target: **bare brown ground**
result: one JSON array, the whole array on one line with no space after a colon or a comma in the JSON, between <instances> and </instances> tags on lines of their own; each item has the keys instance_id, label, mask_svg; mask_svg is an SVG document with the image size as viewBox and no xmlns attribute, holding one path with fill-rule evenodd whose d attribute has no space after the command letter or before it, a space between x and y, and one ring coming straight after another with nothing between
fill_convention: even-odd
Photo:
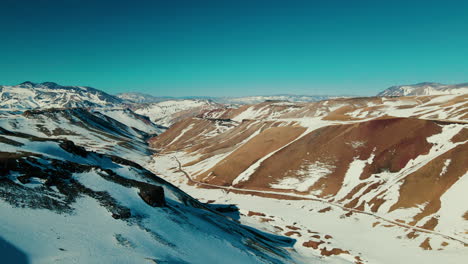
<instances>
[{"instance_id":1,"label":"bare brown ground","mask_svg":"<svg viewBox=\"0 0 468 264\"><path fill-rule=\"evenodd\" d=\"M364 263L360 256L355 256L355 264L364 264Z\"/></svg>"},{"instance_id":2,"label":"bare brown ground","mask_svg":"<svg viewBox=\"0 0 468 264\"><path fill-rule=\"evenodd\" d=\"M318 249L318 247L322 244L326 242L322 241L319 241L319 242L311 240L308 241L303 243L303 246L306 247L312 248L314 249Z\"/></svg>"},{"instance_id":3,"label":"bare brown ground","mask_svg":"<svg viewBox=\"0 0 468 264\"><path fill-rule=\"evenodd\" d=\"M420 235L418 234L414 231L411 232L406 235L407 238L412 239L416 238Z\"/></svg>"},{"instance_id":4,"label":"bare brown ground","mask_svg":"<svg viewBox=\"0 0 468 264\"><path fill-rule=\"evenodd\" d=\"M425 250L432 250L432 248L430 244L430 238L426 238L420 245L420 247L424 249Z\"/></svg>"},{"instance_id":5,"label":"bare brown ground","mask_svg":"<svg viewBox=\"0 0 468 264\"><path fill-rule=\"evenodd\" d=\"M264 214L259 212L249 211L248 214L248 216L267 216Z\"/></svg>"},{"instance_id":6,"label":"bare brown ground","mask_svg":"<svg viewBox=\"0 0 468 264\"><path fill-rule=\"evenodd\" d=\"M170 151L183 149L190 145L191 141L197 140L200 136L214 130L215 126L213 122L209 120L200 119L194 118L188 118L176 123L169 129L164 133L160 135L149 140L150 146L156 149L161 149L166 151ZM185 129L185 132L176 142L172 143L175 139L180 136ZM191 125L191 129L187 131L187 130Z\"/></svg>"},{"instance_id":7,"label":"bare brown ground","mask_svg":"<svg viewBox=\"0 0 468 264\"><path fill-rule=\"evenodd\" d=\"M431 219L427 221L424 225L420 226L420 227L425 229L428 230L434 230L435 226L436 227L438 223L438 219L434 217L431 218Z\"/></svg>"},{"instance_id":8,"label":"bare brown ground","mask_svg":"<svg viewBox=\"0 0 468 264\"><path fill-rule=\"evenodd\" d=\"M326 249L327 248L322 248L321 251L321 255L323 256L327 256L343 254L350 254L350 252L349 251L338 248L334 248L330 250Z\"/></svg>"},{"instance_id":9,"label":"bare brown ground","mask_svg":"<svg viewBox=\"0 0 468 264\"><path fill-rule=\"evenodd\" d=\"M327 207L318 211L320 213L324 213L329 211L333 208L329 207Z\"/></svg>"},{"instance_id":10,"label":"bare brown ground","mask_svg":"<svg viewBox=\"0 0 468 264\"><path fill-rule=\"evenodd\" d=\"M468 139L468 128L463 128L459 133L452 138L452 142L456 143L461 142L467 141Z\"/></svg>"},{"instance_id":11,"label":"bare brown ground","mask_svg":"<svg viewBox=\"0 0 468 264\"><path fill-rule=\"evenodd\" d=\"M303 236L301 235L302 234L296 231L289 231L284 234L284 235L288 236L297 235L299 237Z\"/></svg>"},{"instance_id":12,"label":"bare brown ground","mask_svg":"<svg viewBox=\"0 0 468 264\"><path fill-rule=\"evenodd\" d=\"M275 229L279 231L284 231L284 229L278 226L274 226Z\"/></svg>"}]
</instances>

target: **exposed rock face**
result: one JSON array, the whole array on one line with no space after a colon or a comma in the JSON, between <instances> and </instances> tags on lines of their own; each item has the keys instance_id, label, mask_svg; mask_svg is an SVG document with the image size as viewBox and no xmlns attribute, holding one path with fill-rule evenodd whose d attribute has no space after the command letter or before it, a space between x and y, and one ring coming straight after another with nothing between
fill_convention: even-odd
<instances>
[{"instance_id":1,"label":"exposed rock face","mask_svg":"<svg viewBox=\"0 0 468 264\"><path fill-rule=\"evenodd\" d=\"M82 157L86 157L87 155L87 153L86 149L80 146L75 145L73 141L66 140L60 144L60 147L68 152L78 155Z\"/></svg>"},{"instance_id":2,"label":"exposed rock face","mask_svg":"<svg viewBox=\"0 0 468 264\"><path fill-rule=\"evenodd\" d=\"M139 194L142 199L149 205L153 207L162 207L166 206L165 198L164 193L164 188L160 186L150 185L152 186L141 187L140 190Z\"/></svg>"},{"instance_id":3,"label":"exposed rock face","mask_svg":"<svg viewBox=\"0 0 468 264\"><path fill-rule=\"evenodd\" d=\"M234 204L230 204L224 205L225 204L216 205L211 204L211 205L207 206L214 210L221 213L226 213L239 212L239 208L235 205Z\"/></svg>"},{"instance_id":4,"label":"exposed rock face","mask_svg":"<svg viewBox=\"0 0 468 264\"><path fill-rule=\"evenodd\" d=\"M114 212L112 215L113 218L116 219L126 219L131 217L131 213L130 209L126 208L123 209L118 212Z\"/></svg>"}]
</instances>

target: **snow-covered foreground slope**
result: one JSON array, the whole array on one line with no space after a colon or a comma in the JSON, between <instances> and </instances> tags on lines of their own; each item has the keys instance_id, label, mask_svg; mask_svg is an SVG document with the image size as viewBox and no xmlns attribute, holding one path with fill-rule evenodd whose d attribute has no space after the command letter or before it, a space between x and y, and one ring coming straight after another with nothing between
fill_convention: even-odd
<instances>
[{"instance_id":1,"label":"snow-covered foreground slope","mask_svg":"<svg viewBox=\"0 0 468 264\"><path fill-rule=\"evenodd\" d=\"M357 262L359 256L370 263L437 263L448 257L454 264L468 257L468 208L464 202L468 197L463 191L468 173L466 158L468 154L468 112L467 95L444 95L392 98L350 98L329 100L313 103L269 102L232 109L223 109L208 111L196 117L182 120L158 137L151 139L151 145L160 152L154 158L153 169L196 197L214 200L218 203L232 195L225 194L215 199L206 197L202 193L211 193L214 188L238 195L234 201L242 210L262 213L245 213L249 219L259 220L268 230L299 239L298 251L323 256L334 255ZM317 230L313 221L332 222L350 227L354 221L358 230L370 237L369 244L357 244L353 237L344 238L343 233L363 238L359 234L351 232L336 233L322 226L323 230ZM379 241L379 245L392 246L392 257L380 256L377 247L368 247L373 241ZM267 197L268 203L282 205L274 213L257 204L258 196ZM297 204L297 216L286 208L288 204ZM341 238L333 242L322 239L327 234ZM301 223L300 231L294 227L294 222ZM322 233L317 235L306 230ZM419 261L411 259L413 254ZM298 203L289 200L303 200ZM292 222L283 223L286 218ZM293 228L285 228L286 223Z\"/></svg>"},{"instance_id":2,"label":"snow-covered foreground slope","mask_svg":"<svg viewBox=\"0 0 468 264\"><path fill-rule=\"evenodd\" d=\"M2 263L286 263L297 263L301 261L291 248L295 240L262 232L241 225L229 218L222 216L207 205L200 203L175 187L135 163L118 157L89 152L69 141L44 139L25 134L12 132L1 128L0 133L0 227Z\"/></svg>"},{"instance_id":3,"label":"snow-covered foreground slope","mask_svg":"<svg viewBox=\"0 0 468 264\"><path fill-rule=\"evenodd\" d=\"M0 109L13 109L20 110L44 108L82 107L108 107L120 105L123 101L119 98L108 94L104 92L90 87L76 86L64 86L51 82L37 83L25 82L15 86L0 86Z\"/></svg>"}]
</instances>

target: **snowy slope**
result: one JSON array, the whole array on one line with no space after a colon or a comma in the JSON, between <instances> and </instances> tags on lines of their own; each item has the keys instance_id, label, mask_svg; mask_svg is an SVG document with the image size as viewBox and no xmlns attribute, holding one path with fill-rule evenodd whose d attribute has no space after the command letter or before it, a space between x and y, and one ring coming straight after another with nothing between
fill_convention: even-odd
<instances>
[{"instance_id":1,"label":"snowy slope","mask_svg":"<svg viewBox=\"0 0 468 264\"><path fill-rule=\"evenodd\" d=\"M99 90L90 87L76 86L64 86L51 82L37 83L25 82L15 86L0 86L0 108L5 109L24 109L47 108L80 107L92 107L115 106L121 104L122 100Z\"/></svg>"},{"instance_id":2,"label":"snowy slope","mask_svg":"<svg viewBox=\"0 0 468 264\"><path fill-rule=\"evenodd\" d=\"M133 162L116 157L89 152L69 141L44 139L25 134L14 133L0 128L0 158L1 162L0 173L0 225L2 261L9 263L75 263L301 263L292 249L295 240L262 232L241 225L229 218L223 216ZM147 190L157 190L158 204L152 207L143 198ZM12 248L17 253L12 255Z\"/></svg>"},{"instance_id":3,"label":"snowy slope","mask_svg":"<svg viewBox=\"0 0 468 264\"><path fill-rule=\"evenodd\" d=\"M428 95L456 94L464 94L468 93L468 83L465 83L453 85L449 85L437 83L424 82L412 85L407 85L393 86L379 93L377 96L405 96Z\"/></svg>"},{"instance_id":4,"label":"snowy slope","mask_svg":"<svg viewBox=\"0 0 468 264\"><path fill-rule=\"evenodd\" d=\"M144 132L148 134L158 134L162 133L166 128L159 126L155 124L146 116L141 115L137 114L129 109L122 109L102 108L95 111L103 114L110 117L115 120L120 122L131 128L139 130Z\"/></svg>"}]
</instances>

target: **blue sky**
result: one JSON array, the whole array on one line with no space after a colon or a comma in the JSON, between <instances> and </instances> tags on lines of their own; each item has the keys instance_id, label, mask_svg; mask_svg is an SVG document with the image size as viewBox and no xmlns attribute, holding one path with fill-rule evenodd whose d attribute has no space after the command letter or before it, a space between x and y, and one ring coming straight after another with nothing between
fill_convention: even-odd
<instances>
[{"instance_id":1,"label":"blue sky","mask_svg":"<svg viewBox=\"0 0 468 264\"><path fill-rule=\"evenodd\" d=\"M215 96L236 96L262 94L338 94L372 95L392 85L430 81L446 83L468 82L468 1L399 1L324 0L320 1L228 0L113 1L101 0L1 0L0 5L0 84L15 84L28 80L35 82L51 81L68 85L87 85L112 93L135 91L164 96L202 95Z\"/></svg>"}]
</instances>

